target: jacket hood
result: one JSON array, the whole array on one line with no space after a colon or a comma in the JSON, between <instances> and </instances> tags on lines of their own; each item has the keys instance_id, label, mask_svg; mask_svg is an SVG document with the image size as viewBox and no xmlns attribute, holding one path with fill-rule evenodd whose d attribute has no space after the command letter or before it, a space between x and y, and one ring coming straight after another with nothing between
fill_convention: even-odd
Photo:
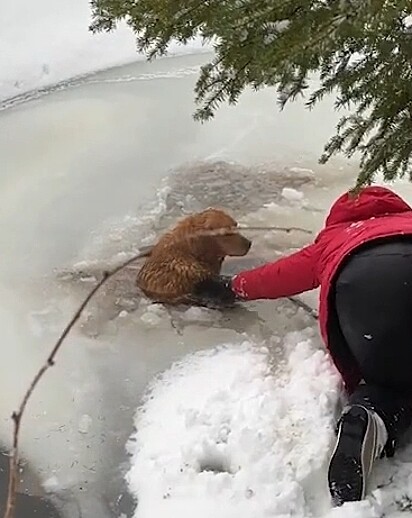
<instances>
[{"instance_id":1,"label":"jacket hood","mask_svg":"<svg viewBox=\"0 0 412 518\"><path fill-rule=\"evenodd\" d=\"M399 196L391 190L384 187L374 186L364 188L357 196L351 195L347 192L338 198L333 205L326 220L325 227L341 223L346 223L359 221L375 217L379 217L391 214L400 213L412 210L410 206Z\"/></svg>"}]
</instances>

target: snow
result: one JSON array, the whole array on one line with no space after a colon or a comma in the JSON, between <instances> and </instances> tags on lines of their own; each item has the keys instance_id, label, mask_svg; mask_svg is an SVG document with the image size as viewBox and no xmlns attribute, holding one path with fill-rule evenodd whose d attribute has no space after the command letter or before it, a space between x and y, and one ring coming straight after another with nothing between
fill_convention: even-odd
<instances>
[{"instance_id":1,"label":"snow","mask_svg":"<svg viewBox=\"0 0 412 518\"><path fill-rule=\"evenodd\" d=\"M302 192L292 188L285 187L282 191L282 197L289 201L294 202L298 202L303 200L304 196Z\"/></svg>"},{"instance_id":2,"label":"snow","mask_svg":"<svg viewBox=\"0 0 412 518\"><path fill-rule=\"evenodd\" d=\"M319 342L313 329L309 328L299 332L292 332L266 346L246 338L186 356L152 382L135 417L135 431L128 444L131 466L126 476L130 491L138 502L133 518L190 518L251 518L260 517L285 518L377 518L384 516L399 518L411 508L412 467L412 446L401 448L394 460L378 460L369 484L370 490L366 500L347 504L340 508L332 508L327 487L327 466L335 439L336 412L342 405L339 378Z\"/></svg>"},{"instance_id":3,"label":"snow","mask_svg":"<svg viewBox=\"0 0 412 518\"><path fill-rule=\"evenodd\" d=\"M78 429L79 433L84 434L88 434L93 423L93 419L88 414L84 414L80 419Z\"/></svg>"},{"instance_id":4,"label":"snow","mask_svg":"<svg viewBox=\"0 0 412 518\"><path fill-rule=\"evenodd\" d=\"M206 308L196 307L190 307L182 313L181 318L185 321L213 321L216 316L214 311Z\"/></svg>"},{"instance_id":5,"label":"snow","mask_svg":"<svg viewBox=\"0 0 412 518\"><path fill-rule=\"evenodd\" d=\"M409 29L410 28L412 27L412 15L407 15L403 20L404 26Z\"/></svg>"},{"instance_id":6,"label":"snow","mask_svg":"<svg viewBox=\"0 0 412 518\"><path fill-rule=\"evenodd\" d=\"M328 500L324 473L333 435L334 410L338 397L338 377L315 339L311 329L299 333L291 333L284 338L282 351L275 345L275 358L272 350L247 340L190 355L174 365L152 384L142 407L137 413L135 424L136 430L128 445L132 458L132 466L127 476L130 489L139 502L134 518L167 518L195 516L199 518L234 518L307 516L313 506L319 509L320 503L311 499L315 489L324 505ZM283 361L281 351L286 357Z\"/></svg>"},{"instance_id":7,"label":"snow","mask_svg":"<svg viewBox=\"0 0 412 518\"><path fill-rule=\"evenodd\" d=\"M291 173L294 173L298 175L307 175L310 177L314 178L315 176L315 174L313 170L311 169L299 167L291 167L290 170Z\"/></svg>"},{"instance_id":8,"label":"snow","mask_svg":"<svg viewBox=\"0 0 412 518\"><path fill-rule=\"evenodd\" d=\"M155 313L148 311L149 312L145 313L141 316L141 320L146 326L151 327L155 327L159 325L161 321L162 320L160 316Z\"/></svg>"},{"instance_id":9,"label":"snow","mask_svg":"<svg viewBox=\"0 0 412 518\"><path fill-rule=\"evenodd\" d=\"M91 22L91 12L88 0L39 0L32 2L25 0L14 0L10 2L0 2L0 101L39 88L67 80L76 76L135 61L145 57L136 53L134 35L129 27L124 23L120 24L117 30L111 33L92 34L88 29ZM173 43L169 49L171 55L197 53L206 49L198 39L185 47Z\"/></svg>"}]
</instances>

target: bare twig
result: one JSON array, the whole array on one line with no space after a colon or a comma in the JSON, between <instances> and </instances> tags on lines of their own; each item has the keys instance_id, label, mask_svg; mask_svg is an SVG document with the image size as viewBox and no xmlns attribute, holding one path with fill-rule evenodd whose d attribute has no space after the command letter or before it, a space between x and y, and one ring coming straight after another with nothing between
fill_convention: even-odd
<instances>
[{"instance_id":1,"label":"bare twig","mask_svg":"<svg viewBox=\"0 0 412 518\"><path fill-rule=\"evenodd\" d=\"M197 230L191 234L189 233L184 236L190 238L200 236L215 236L231 234L238 231L275 231L289 233L295 231L301 232L307 234L312 234L312 231L303 228L297 227L288 227L268 226L270 227L262 226L240 226L231 228L224 227L208 230ZM145 248L145 254L150 256L149 246Z\"/></svg>"},{"instance_id":2,"label":"bare twig","mask_svg":"<svg viewBox=\"0 0 412 518\"><path fill-rule=\"evenodd\" d=\"M312 231L303 228L297 227L287 227L271 226L265 227L267 226L244 226L240 225L242 226L236 227L240 230L264 231L276 231L289 233L293 231L301 232L307 234L312 234Z\"/></svg>"},{"instance_id":3,"label":"bare twig","mask_svg":"<svg viewBox=\"0 0 412 518\"><path fill-rule=\"evenodd\" d=\"M12 449L9 460L9 476L6 509L4 514L4 518L14 518L18 478L19 446L19 435L22 419L27 405L35 389L46 372L50 368L55 364L55 358L64 341L82 314L87 305L104 283L123 269L141 257L145 257L149 252L147 247L138 254L137 254L113 269L109 271L104 272L101 279L88 294L78 308L58 339L44 364L34 377L28 389L25 394L17 411L13 412L12 419L14 424L13 441Z\"/></svg>"},{"instance_id":4,"label":"bare twig","mask_svg":"<svg viewBox=\"0 0 412 518\"><path fill-rule=\"evenodd\" d=\"M239 225L235 230L244 231L273 231L289 233L296 231L310 235L314 232L300 227L291 227L269 226L255 226ZM226 233L229 229L223 227L218 229L199 231L201 230L197 230L193 236L189 235L186 237L194 237L198 235L218 235ZM147 256L150 254L150 246L148 246L143 249ZM160 230L166 230L165 228Z\"/></svg>"},{"instance_id":5,"label":"bare twig","mask_svg":"<svg viewBox=\"0 0 412 518\"><path fill-rule=\"evenodd\" d=\"M299 308L303 309L305 312L315 320L319 320L319 317L318 312L309 305L300 299L292 296L291 297L287 297L287 299Z\"/></svg>"}]
</instances>

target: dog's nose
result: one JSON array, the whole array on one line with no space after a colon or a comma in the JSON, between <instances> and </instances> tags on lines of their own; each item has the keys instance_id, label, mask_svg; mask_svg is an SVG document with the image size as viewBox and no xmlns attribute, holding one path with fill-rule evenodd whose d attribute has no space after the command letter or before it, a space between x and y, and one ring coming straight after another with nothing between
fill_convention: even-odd
<instances>
[{"instance_id":1,"label":"dog's nose","mask_svg":"<svg viewBox=\"0 0 412 518\"><path fill-rule=\"evenodd\" d=\"M250 249L252 245L252 241L248 239L246 239L247 242L246 247L247 245L247 250L248 250Z\"/></svg>"}]
</instances>

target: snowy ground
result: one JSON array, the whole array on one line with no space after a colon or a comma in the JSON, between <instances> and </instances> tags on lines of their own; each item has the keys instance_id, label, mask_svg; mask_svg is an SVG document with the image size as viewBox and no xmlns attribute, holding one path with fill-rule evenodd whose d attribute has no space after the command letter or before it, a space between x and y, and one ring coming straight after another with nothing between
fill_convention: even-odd
<instances>
[{"instance_id":1,"label":"snowy ground","mask_svg":"<svg viewBox=\"0 0 412 518\"><path fill-rule=\"evenodd\" d=\"M226 345L185 358L160 377L148 390L146 401L137 414L135 422L136 431L128 444L133 464L127 475L130 488L139 501L134 518L208 517L212 515L218 518L286 517L373 518L386 516L399 518L411 512L411 487L412 447L405 447L394 462L381 461L370 484L371 493L366 501L346 505L339 509L331 509L326 482L327 465L333 441L336 409L340 407L338 379L325 354L318 346L313 329L289 334L276 340L276 347L285 357L284 361L273 363L273 349L247 341Z\"/></svg>"},{"instance_id":2,"label":"snowy ground","mask_svg":"<svg viewBox=\"0 0 412 518\"><path fill-rule=\"evenodd\" d=\"M183 517L250 518L254 516L309 516L322 507L328 507L325 472L337 396L337 378L323 352L312 344L313 331L280 336L270 348L246 341L228 345L187 357L167 372L154 384L148 399L136 420L136 431L129 446L132 453L132 467L128 474L131 489L140 497L136 517L147 518L155 516L159 518ZM273 348L286 357L283 361L273 362ZM321 377L322 383L314 382Z\"/></svg>"},{"instance_id":3,"label":"snowy ground","mask_svg":"<svg viewBox=\"0 0 412 518\"><path fill-rule=\"evenodd\" d=\"M0 101L15 96L20 96L30 91L98 70L144 59L136 53L134 36L126 24L120 24L115 32L94 35L87 30L92 19L88 0L39 0L32 2L25 0L14 0L10 2L2 2L0 6L0 94ZM170 49L171 54L185 54L202 51L201 42L195 42L186 47L172 45Z\"/></svg>"},{"instance_id":4,"label":"snowy ground","mask_svg":"<svg viewBox=\"0 0 412 518\"><path fill-rule=\"evenodd\" d=\"M135 270L130 268L111 282L94 301L37 392L23 426L22 451L35 475L26 478L39 482L53 497L66 517L105 518L127 515L137 518L169 518L214 515L218 518L267 516L273 518L341 516L399 518L412 509L412 448L404 448L394 461L382 461L371 484L370 500L341 510L331 510L326 489L326 464L333 438L332 426L339 394L338 380L322 349L313 319L287 301L253 303L225 313L202 310L170 311L139 298L134 286ZM10 416L27 384L77 303L104 270L150 242L181 214L217 204L227 208L245 225L301 226L316 232L332 199L351 184L353 165L339 162L320 168L315 162L336 121L331 101L308 113L297 103L278 114L272 92L247 93L237 108L222 108L214 122L202 126L193 122L192 88L200 65L209 56L185 56L147 64L141 62L80 79L55 92L31 95L32 102L14 101L0 115L0 153L3 161L0 182L0 242L2 247L0 329L4 352L0 372L0 441L6 447L10 438ZM116 62L133 59L130 35L93 45L84 29L86 6L73 11L67 6L46 12L25 10L19 21L32 32L33 60L14 38L15 32L5 22L8 50L8 68L1 67L2 98ZM251 235L254 244L249 257L226 264L227 271L234 271L273 258L308 243L308 235L265 232ZM81 59L62 58L69 33L78 37ZM65 31L49 32L61 17L74 22ZM139 506L124 498L124 477ZM412 200L412 187L399 183L398 190ZM10 7L2 6L0 19L10 21ZM316 306L316 292L304 298ZM42 63L48 63L49 74L42 75ZM113 50L102 57L102 45ZM46 44L55 37L56 48ZM37 16L39 24L28 23Z\"/></svg>"}]
</instances>

